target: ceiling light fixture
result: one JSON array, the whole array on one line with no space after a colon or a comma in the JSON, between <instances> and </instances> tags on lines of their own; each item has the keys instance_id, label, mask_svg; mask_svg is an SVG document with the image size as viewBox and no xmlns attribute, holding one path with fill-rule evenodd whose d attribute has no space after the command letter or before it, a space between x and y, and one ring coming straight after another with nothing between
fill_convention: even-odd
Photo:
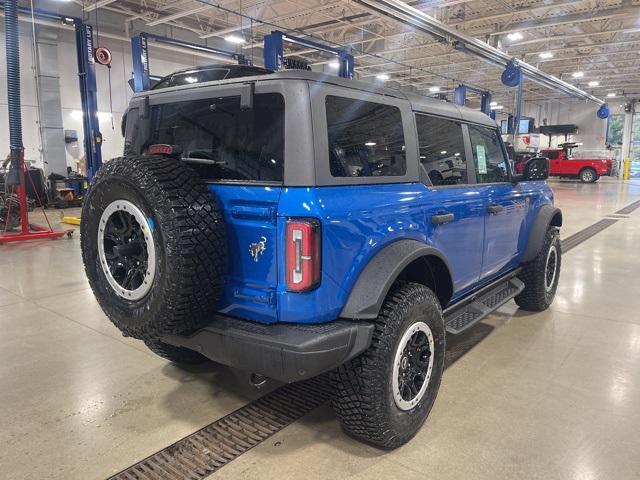
<instances>
[{"instance_id":1,"label":"ceiling light fixture","mask_svg":"<svg viewBox=\"0 0 640 480\"><path fill-rule=\"evenodd\" d=\"M612 92L611 92L607 94L607 97L611 98L616 97L616 93Z\"/></svg>"},{"instance_id":2,"label":"ceiling light fixture","mask_svg":"<svg viewBox=\"0 0 640 480\"><path fill-rule=\"evenodd\" d=\"M382 73L377 75L376 74L376 79L383 81L389 80L390 78L391 77L387 74Z\"/></svg>"},{"instance_id":3,"label":"ceiling light fixture","mask_svg":"<svg viewBox=\"0 0 640 480\"><path fill-rule=\"evenodd\" d=\"M546 59L553 58L554 54L550 52L541 52L539 55L540 58L542 59Z\"/></svg>"},{"instance_id":4,"label":"ceiling light fixture","mask_svg":"<svg viewBox=\"0 0 640 480\"><path fill-rule=\"evenodd\" d=\"M232 34L224 37L224 40L231 43L238 44L243 44L247 41L242 37L237 35Z\"/></svg>"},{"instance_id":5,"label":"ceiling light fixture","mask_svg":"<svg viewBox=\"0 0 640 480\"><path fill-rule=\"evenodd\" d=\"M580 71L575 71L577 72L573 72L572 75L573 78L580 78L584 77L584 72Z\"/></svg>"},{"instance_id":6,"label":"ceiling light fixture","mask_svg":"<svg viewBox=\"0 0 640 480\"><path fill-rule=\"evenodd\" d=\"M490 106L493 107L498 105L498 102L494 101L492 101L491 103L490 101Z\"/></svg>"},{"instance_id":7,"label":"ceiling light fixture","mask_svg":"<svg viewBox=\"0 0 640 480\"><path fill-rule=\"evenodd\" d=\"M589 87L595 87L599 86L599 81L589 81L588 84Z\"/></svg>"},{"instance_id":8,"label":"ceiling light fixture","mask_svg":"<svg viewBox=\"0 0 640 480\"><path fill-rule=\"evenodd\" d=\"M337 69L339 68L340 64L338 60L334 60L328 63L328 64L330 68Z\"/></svg>"},{"instance_id":9,"label":"ceiling light fixture","mask_svg":"<svg viewBox=\"0 0 640 480\"><path fill-rule=\"evenodd\" d=\"M505 107L501 105L497 105L492 107L491 106L491 110L501 110Z\"/></svg>"},{"instance_id":10,"label":"ceiling light fixture","mask_svg":"<svg viewBox=\"0 0 640 480\"><path fill-rule=\"evenodd\" d=\"M440 87L436 86L429 87L428 91L432 93L436 93L440 92Z\"/></svg>"},{"instance_id":11,"label":"ceiling light fixture","mask_svg":"<svg viewBox=\"0 0 640 480\"><path fill-rule=\"evenodd\" d=\"M522 34L523 33L518 32L508 33L507 38L511 41L516 41L521 40L524 38Z\"/></svg>"},{"instance_id":12,"label":"ceiling light fixture","mask_svg":"<svg viewBox=\"0 0 640 480\"><path fill-rule=\"evenodd\" d=\"M364 145L370 147L376 146L376 142L372 141L369 141L364 144Z\"/></svg>"}]
</instances>

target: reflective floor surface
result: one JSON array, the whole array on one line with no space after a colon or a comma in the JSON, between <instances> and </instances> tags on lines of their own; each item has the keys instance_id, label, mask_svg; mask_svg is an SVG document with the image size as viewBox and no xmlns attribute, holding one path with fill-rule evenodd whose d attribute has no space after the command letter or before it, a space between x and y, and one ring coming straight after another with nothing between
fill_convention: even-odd
<instances>
[{"instance_id":1,"label":"reflective floor surface","mask_svg":"<svg viewBox=\"0 0 640 480\"><path fill-rule=\"evenodd\" d=\"M469 332L450 341L451 352L438 399L426 424L411 443L390 453L357 443L345 435L328 407L319 408L212 475L213 479L422 479L640 479L640 254L640 209L575 248L565 256L556 300L550 310L539 314L523 313L511 302ZM138 341L124 338L104 317L85 281L77 237L71 239L0 246L0 478L9 479L101 479L115 473L264 394L272 385L259 390L250 387L245 374L211 364L186 372L153 355ZM564 238L640 198L640 185L604 179L590 186L570 181L551 181L565 219Z\"/></svg>"}]
</instances>

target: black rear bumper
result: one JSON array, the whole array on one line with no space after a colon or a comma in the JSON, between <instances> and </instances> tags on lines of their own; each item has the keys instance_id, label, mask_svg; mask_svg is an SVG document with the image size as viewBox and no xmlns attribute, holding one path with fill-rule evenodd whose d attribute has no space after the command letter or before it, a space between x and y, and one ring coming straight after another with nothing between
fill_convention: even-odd
<instances>
[{"instance_id":1,"label":"black rear bumper","mask_svg":"<svg viewBox=\"0 0 640 480\"><path fill-rule=\"evenodd\" d=\"M265 325L218 315L209 325L193 333L184 335L173 335L163 338L163 342L197 351L216 362L288 383L312 377L331 370L366 350L371 342L374 325L366 322L341 320L328 323L315 325L295 324L281 324Z\"/></svg>"}]
</instances>

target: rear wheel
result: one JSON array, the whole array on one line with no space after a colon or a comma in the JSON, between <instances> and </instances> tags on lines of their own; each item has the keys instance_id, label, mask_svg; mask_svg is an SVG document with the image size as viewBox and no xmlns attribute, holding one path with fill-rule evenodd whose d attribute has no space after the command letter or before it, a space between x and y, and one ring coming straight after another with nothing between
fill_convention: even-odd
<instances>
[{"instance_id":1,"label":"rear wheel","mask_svg":"<svg viewBox=\"0 0 640 480\"><path fill-rule=\"evenodd\" d=\"M524 265L519 277L525 285L524 290L514 298L517 305L526 310L537 311L543 311L551 305L555 296L559 279L561 263L561 244L558 229L550 226L546 233L543 245L535 259Z\"/></svg>"},{"instance_id":2,"label":"rear wheel","mask_svg":"<svg viewBox=\"0 0 640 480\"><path fill-rule=\"evenodd\" d=\"M108 161L97 174L84 200L81 228L82 255L89 283L100 305L110 319L125 335L145 340L153 340L197 327L211 316L221 291L226 247L225 231L220 210L215 200L193 170L181 162L170 158L141 156Z\"/></svg>"},{"instance_id":3,"label":"rear wheel","mask_svg":"<svg viewBox=\"0 0 640 480\"><path fill-rule=\"evenodd\" d=\"M346 432L356 438L379 447L390 449L397 448L411 439L418 431L426 419L433 405L439 388L444 364L445 332L441 309L435 294L423 285L408 283L396 285L389 294L376 321L372 345L360 356L348 362L334 371L335 391L332 405Z\"/></svg>"},{"instance_id":4,"label":"rear wheel","mask_svg":"<svg viewBox=\"0 0 640 480\"><path fill-rule=\"evenodd\" d=\"M579 177L582 183L593 183L598 180L598 176L595 170L591 168L584 168L584 169L580 171Z\"/></svg>"}]
</instances>

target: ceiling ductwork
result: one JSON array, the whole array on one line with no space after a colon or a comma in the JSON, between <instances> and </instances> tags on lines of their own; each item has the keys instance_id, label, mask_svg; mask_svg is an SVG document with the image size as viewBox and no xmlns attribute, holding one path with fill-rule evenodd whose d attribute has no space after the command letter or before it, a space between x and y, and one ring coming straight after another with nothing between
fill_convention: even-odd
<instances>
[{"instance_id":1,"label":"ceiling ductwork","mask_svg":"<svg viewBox=\"0 0 640 480\"><path fill-rule=\"evenodd\" d=\"M562 92L568 95L603 105L604 101L579 88L556 77L548 74L525 62L510 56L506 53L482 41L467 35L399 0L354 0L359 4L375 13L411 26L417 30L431 35L444 42L450 44L453 48L473 54L490 63L503 67L512 63L521 70L524 77L549 89Z\"/></svg>"}]
</instances>

